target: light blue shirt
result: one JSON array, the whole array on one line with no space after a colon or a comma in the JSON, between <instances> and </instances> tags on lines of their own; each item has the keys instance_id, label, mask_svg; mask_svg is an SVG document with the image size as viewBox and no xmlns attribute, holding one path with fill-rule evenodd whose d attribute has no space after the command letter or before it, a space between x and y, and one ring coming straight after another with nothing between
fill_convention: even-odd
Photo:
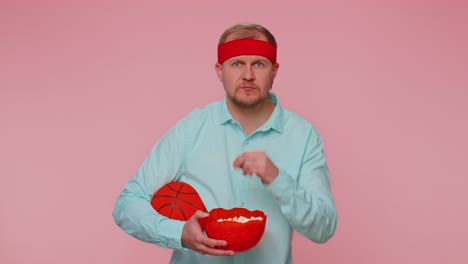
<instances>
[{"instance_id":1,"label":"light blue shirt","mask_svg":"<svg viewBox=\"0 0 468 264\"><path fill-rule=\"evenodd\" d=\"M295 114L282 108L276 96L271 92L269 98L276 106L269 120L248 137L237 121L233 119L226 106L226 99L212 103L201 109L197 109L180 121L161 138L135 175L126 185L118 200L113 214L116 222L124 231L140 240L174 250L170 263L203 264L272 263L292 263L291 246L293 230L317 243L324 243L334 234L337 221L337 215L330 189L329 172L323 150L323 142L316 129L307 121ZM182 181L190 184L197 190L208 211L214 208L244 207L250 210L262 210L267 216L266 229L260 242L249 251L226 257L203 255L183 247L181 243L182 228L185 222L169 219L156 213L150 204L153 195L161 186L172 181ZM267 186L257 176L243 176L241 169L233 169L232 163L240 153L256 150L264 151L279 169L279 176Z\"/></svg>"}]
</instances>

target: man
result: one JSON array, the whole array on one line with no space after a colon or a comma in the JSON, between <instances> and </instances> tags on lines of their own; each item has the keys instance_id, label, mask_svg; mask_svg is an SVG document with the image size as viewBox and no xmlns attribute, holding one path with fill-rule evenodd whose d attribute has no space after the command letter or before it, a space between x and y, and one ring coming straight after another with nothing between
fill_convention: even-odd
<instances>
[{"instance_id":1,"label":"man","mask_svg":"<svg viewBox=\"0 0 468 264\"><path fill-rule=\"evenodd\" d=\"M291 246L293 229L316 243L324 243L335 233L337 216L330 189L329 174L323 150L323 141L313 126L299 116L282 108L277 97L270 91L279 68L276 58L277 45L274 36L265 28L256 24L245 23L232 26L221 36L218 48L218 61L215 66L216 74L223 84L226 94L224 100L210 104L204 108L195 110L169 130L157 144L136 174L128 183L118 199L114 212L116 223L129 234L143 241L174 250L170 263L292 263ZM150 203L152 196L161 186L172 181L183 181L195 187L208 211L214 208L244 207L250 210L262 210L268 217L265 232L260 242L251 250L240 253L217 248L226 245L225 241L211 239L206 236L199 224L198 219L207 216L204 212L198 211L186 222L169 219L155 212Z\"/></svg>"}]
</instances>

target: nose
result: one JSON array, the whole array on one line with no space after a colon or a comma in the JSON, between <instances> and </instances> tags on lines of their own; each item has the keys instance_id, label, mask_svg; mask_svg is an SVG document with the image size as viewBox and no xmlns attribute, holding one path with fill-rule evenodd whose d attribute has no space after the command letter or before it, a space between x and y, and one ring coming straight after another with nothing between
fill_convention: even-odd
<instances>
[{"instance_id":1,"label":"nose","mask_svg":"<svg viewBox=\"0 0 468 264\"><path fill-rule=\"evenodd\" d=\"M246 68L245 66L245 70L243 75L243 79L247 81L253 81L255 79L255 75L253 70L251 66L247 66Z\"/></svg>"}]
</instances>

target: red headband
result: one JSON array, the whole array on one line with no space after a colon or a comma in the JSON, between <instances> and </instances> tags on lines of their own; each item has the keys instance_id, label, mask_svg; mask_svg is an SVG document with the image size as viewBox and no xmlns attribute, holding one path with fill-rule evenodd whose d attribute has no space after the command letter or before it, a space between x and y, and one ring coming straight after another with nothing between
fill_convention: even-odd
<instances>
[{"instance_id":1,"label":"red headband","mask_svg":"<svg viewBox=\"0 0 468 264\"><path fill-rule=\"evenodd\" d=\"M227 42L226 42L218 46L218 63L222 63L227 60L233 57L244 55L255 55L262 56L270 60L274 64L276 64L276 55L277 51L276 47L272 44L268 42L260 40L254 39L239 39Z\"/></svg>"}]
</instances>

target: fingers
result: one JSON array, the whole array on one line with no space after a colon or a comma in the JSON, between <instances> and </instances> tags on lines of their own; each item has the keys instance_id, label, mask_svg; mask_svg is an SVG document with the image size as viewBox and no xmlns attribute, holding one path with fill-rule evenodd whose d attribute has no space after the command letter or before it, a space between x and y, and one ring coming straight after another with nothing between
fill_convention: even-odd
<instances>
[{"instance_id":1,"label":"fingers","mask_svg":"<svg viewBox=\"0 0 468 264\"><path fill-rule=\"evenodd\" d=\"M201 254L205 254L221 256L222 255L232 255L232 251L223 250L216 247L222 247L227 245L226 241L220 240L211 239L203 235L204 236L199 236L195 238L194 237L194 241L192 249L200 253Z\"/></svg>"},{"instance_id":2,"label":"fingers","mask_svg":"<svg viewBox=\"0 0 468 264\"><path fill-rule=\"evenodd\" d=\"M244 175L248 175L250 176L256 174L255 164L249 161L250 160L245 160L241 168L242 170Z\"/></svg>"},{"instance_id":3,"label":"fingers","mask_svg":"<svg viewBox=\"0 0 468 264\"><path fill-rule=\"evenodd\" d=\"M235 159L233 163L233 167L236 168L242 169L244 175L253 175L259 173L258 168L260 167L259 160L261 160L261 156L264 153L260 152L244 152Z\"/></svg>"},{"instance_id":4,"label":"fingers","mask_svg":"<svg viewBox=\"0 0 468 264\"><path fill-rule=\"evenodd\" d=\"M241 154L235 159L233 163L233 167L242 169L243 175L255 175L259 177L264 183L268 184L272 182L279 174L279 170L276 166L263 151L248 151Z\"/></svg>"},{"instance_id":5,"label":"fingers","mask_svg":"<svg viewBox=\"0 0 468 264\"><path fill-rule=\"evenodd\" d=\"M245 162L247 158L246 155L247 157L247 152L245 152L243 153L236 158L233 163L233 167L236 168L241 168L243 167Z\"/></svg>"},{"instance_id":6,"label":"fingers","mask_svg":"<svg viewBox=\"0 0 468 264\"><path fill-rule=\"evenodd\" d=\"M227 245L226 241L222 240L218 240L212 239L205 237L203 237L201 241L197 244L197 251L202 254L206 254L218 256L231 256L235 255L235 252L231 250L224 250L219 248Z\"/></svg>"},{"instance_id":7,"label":"fingers","mask_svg":"<svg viewBox=\"0 0 468 264\"><path fill-rule=\"evenodd\" d=\"M202 228L200 225L199 220L205 217L209 216L209 214L205 212L198 210L185 224L182 233L182 244L186 247L198 252L201 254L206 254L218 256L231 256L235 254L235 252L230 250L224 250L219 248L227 245L226 241L213 239L208 238L203 232Z\"/></svg>"},{"instance_id":8,"label":"fingers","mask_svg":"<svg viewBox=\"0 0 468 264\"><path fill-rule=\"evenodd\" d=\"M227 245L227 242L223 240L219 240L213 239L207 237L203 237L203 241L200 242L210 248L217 247L222 247Z\"/></svg>"},{"instance_id":9,"label":"fingers","mask_svg":"<svg viewBox=\"0 0 468 264\"><path fill-rule=\"evenodd\" d=\"M196 219L203 218L208 216L210 215L206 212L199 210L197 210L193 215L192 217L198 218Z\"/></svg>"},{"instance_id":10,"label":"fingers","mask_svg":"<svg viewBox=\"0 0 468 264\"><path fill-rule=\"evenodd\" d=\"M208 238L205 236L200 236L199 239L195 239L195 243L192 243L192 245L191 249L198 252L199 253L205 255L205 254L217 256L231 256L235 255L235 252L231 250L224 250L219 247L223 247L227 245L226 241L222 240L217 240Z\"/></svg>"},{"instance_id":11,"label":"fingers","mask_svg":"<svg viewBox=\"0 0 468 264\"><path fill-rule=\"evenodd\" d=\"M196 251L203 255L207 255L220 256L234 256L235 254L235 252L230 250L225 250L209 247L202 245L202 247L198 250Z\"/></svg>"},{"instance_id":12,"label":"fingers","mask_svg":"<svg viewBox=\"0 0 468 264\"><path fill-rule=\"evenodd\" d=\"M233 163L233 167L236 168L242 169L244 175L251 175L255 174L255 162L256 158L255 156L255 152L244 152L235 159Z\"/></svg>"}]
</instances>

